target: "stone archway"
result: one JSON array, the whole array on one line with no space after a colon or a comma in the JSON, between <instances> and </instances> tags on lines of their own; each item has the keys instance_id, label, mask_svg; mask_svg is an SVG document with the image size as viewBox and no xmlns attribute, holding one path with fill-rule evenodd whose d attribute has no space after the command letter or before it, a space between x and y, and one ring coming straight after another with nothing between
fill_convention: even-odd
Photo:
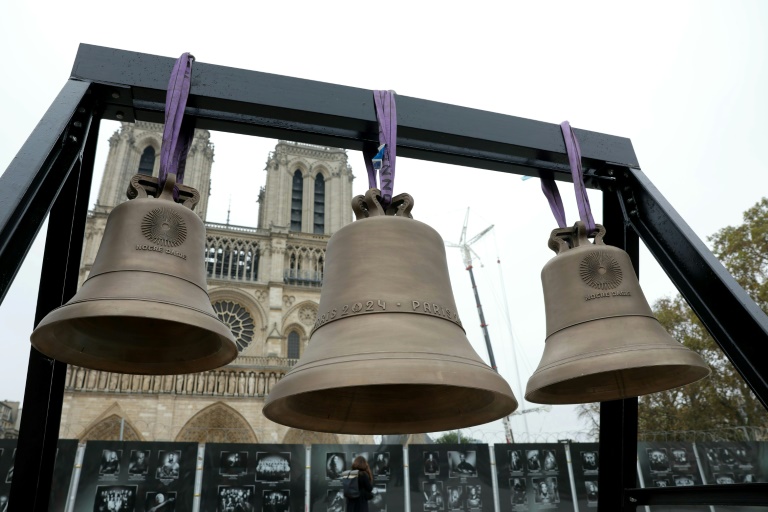
<instances>
[{"instance_id":1,"label":"stone archway","mask_svg":"<svg viewBox=\"0 0 768 512\"><path fill-rule=\"evenodd\" d=\"M241 414L231 407L221 402L217 402L200 411L187 422L176 437L175 442L222 443L258 443L258 439L250 425Z\"/></svg>"},{"instance_id":2,"label":"stone archway","mask_svg":"<svg viewBox=\"0 0 768 512\"><path fill-rule=\"evenodd\" d=\"M120 440L121 427L122 429L122 440L127 441L140 441L144 440L128 419L123 418L116 414L112 414L97 423L91 427L80 437L80 441L115 440Z\"/></svg>"},{"instance_id":3,"label":"stone archway","mask_svg":"<svg viewBox=\"0 0 768 512\"><path fill-rule=\"evenodd\" d=\"M284 437L282 443L285 444L341 444L337 435L329 433L324 433L291 428Z\"/></svg>"}]
</instances>

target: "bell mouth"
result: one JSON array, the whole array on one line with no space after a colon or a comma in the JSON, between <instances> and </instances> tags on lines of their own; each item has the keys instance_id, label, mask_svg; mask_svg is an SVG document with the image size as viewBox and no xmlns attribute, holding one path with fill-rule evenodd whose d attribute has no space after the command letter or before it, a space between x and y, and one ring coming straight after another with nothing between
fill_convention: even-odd
<instances>
[{"instance_id":1,"label":"bell mouth","mask_svg":"<svg viewBox=\"0 0 768 512\"><path fill-rule=\"evenodd\" d=\"M561 405L600 402L635 397L667 390L686 385L706 377L709 373L709 369L685 364L651 364L648 366L606 371L553 383L537 389L532 389L526 392L525 399L533 403Z\"/></svg>"},{"instance_id":2,"label":"bell mouth","mask_svg":"<svg viewBox=\"0 0 768 512\"><path fill-rule=\"evenodd\" d=\"M405 313L392 313L349 318L324 325L315 331L300 360L269 392L263 412L268 419L290 427L321 432L357 434L400 434L444 431L489 423L512 413L519 406L509 385L502 376L482 361L472 348L463 331L458 325L445 319Z\"/></svg>"},{"instance_id":3,"label":"bell mouth","mask_svg":"<svg viewBox=\"0 0 768 512\"><path fill-rule=\"evenodd\" d=\"M654 317L629 316L627 317L605 318L569 327L553 334L547 339L543 357L537 369L528 381L525 399L533 403L550 404L576 404L615 400L650 394L690 384L708 376L711 371L700 355L674 340Z\"/></svg>"},{"instance_id":4,"label":"bell mouth","mask_svg":"<svg viewBox=\"0 0 768 512\"><path fill-rule=\"evenodd\" d=\"M229 329L216 317L188 306L143 300L110 299L78 302L60 307L46 316L31 335L32 346L47 356L69 364L99 370L120 373L161 375L191 373L215 369L231 362L237 355L236 343Z\"/></svg>"},{"instance_id":5,"label":"bell mouth","mask_svg":"<svg viewBox=\"0 0 768 512\"><path fill-rule=\"evenodd\" d=\"M381 384L343 387L306 392L274 399L265 406L263 413L269 419L278 423L296 428L321 432L349 434L402 434L432 432L463 428L491 422L511 413L517 406L516 400L507 395L494 391L454 385L412 384Z\"/></svg>"}]
</instances>

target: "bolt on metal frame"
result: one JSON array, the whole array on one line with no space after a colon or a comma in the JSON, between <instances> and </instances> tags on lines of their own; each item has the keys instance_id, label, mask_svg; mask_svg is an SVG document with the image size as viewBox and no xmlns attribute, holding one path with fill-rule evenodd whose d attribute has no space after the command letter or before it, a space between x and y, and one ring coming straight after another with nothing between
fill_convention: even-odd
<instances>
[{"instance_id":1,"label":"bolt on metal frame","mask_svg":"<svg viewBox=\"0 0 768 512\"><path fill-rule=\"evenodd\" d=\"M81 44L68 81L0 179L0 302L6 294L44 220L50 214L35 322L75 295L100 119L163 123L167 81L176 58ZM629 139L576 129L583 157L586 186L602 191L607 243L626 249L638 269L639 239L643 241L763 405L768 409L768 369L757 351L768 343L768 319L642 172ZM198 128L360 150L379 145L372 91L356 88L197 62L193 70L192 87L185 115L194 117ZM572 181L564 142L558 125L398 95L398 156L565 181ZM637 427L637 398L601 403L599 512L632 511L639 505L682 504L764 505L768 483L638 489L636 473ZM47 511L63 398L66 364L48 359L31 347L19 441L9 503L25 503L25 511Z\"/></svg>"}]
</instances>

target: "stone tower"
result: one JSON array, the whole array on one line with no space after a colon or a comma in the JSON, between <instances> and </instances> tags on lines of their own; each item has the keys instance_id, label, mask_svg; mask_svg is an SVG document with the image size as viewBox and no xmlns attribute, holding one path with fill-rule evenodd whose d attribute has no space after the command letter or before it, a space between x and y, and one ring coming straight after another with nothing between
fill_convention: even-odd
<instances>
[{"instance_id":1,"label":"stone tower","mask_svg":"<svg viewBox=\"0 0 768 512\"><path fill-rule=\"evenodd\" d=\"M268 421L261 412L265 398L277 381L294 365L306 346L317 312L327 242L333 232L352 221L351 203L353 174L343 149L280 141L266 159L266 184L259 193L258 226L236 226L206 222L206 266L209 297L220 319L230 327L237 341L239 355L230 365L203 373L169 376L119 374L68 366L60 437L82 440L119 439L156 441L303 443L371 442L369 438L297 431ZM140 122L135 124L123 123L111 138L109 152L96 204L89 213L80 274L80 284L87 278L99 246L109 212L124 199L130 177L137 173L158 175L162 125ZM199 190L202 199L195 210L205 222L214 152L209 131L197 130L188 157L183 183Z\"/></svg>"}]
</instances>

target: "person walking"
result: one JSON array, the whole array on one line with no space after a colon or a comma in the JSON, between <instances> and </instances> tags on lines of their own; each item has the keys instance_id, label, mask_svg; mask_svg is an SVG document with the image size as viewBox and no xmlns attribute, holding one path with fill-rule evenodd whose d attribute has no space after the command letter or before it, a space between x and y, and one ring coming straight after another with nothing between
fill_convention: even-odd
<instances>
[{"instance_id":1,"label":"person walking","mask_svg":"<svg viewBox=\"0 0 768 512\"><path fill-rule=\"evenodd\" d=\"M351 470L357 470L358 474L358 485L360 492L360 497L353 499L346 498L346 512L368 512L368 502L373 496L373 477L372 472L364 456L360 455L353 460Z\"/></svg>"}]
</instances>

